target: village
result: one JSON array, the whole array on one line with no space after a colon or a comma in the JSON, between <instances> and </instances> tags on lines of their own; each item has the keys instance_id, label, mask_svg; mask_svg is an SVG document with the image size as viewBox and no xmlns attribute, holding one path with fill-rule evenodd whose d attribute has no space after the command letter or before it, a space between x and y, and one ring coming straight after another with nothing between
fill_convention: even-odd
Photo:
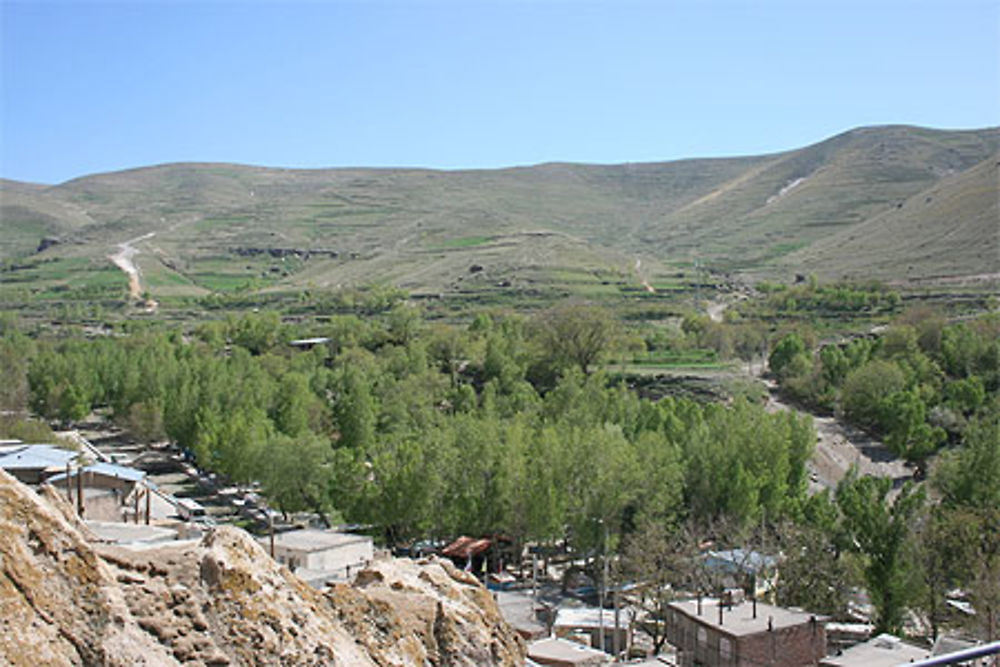
<instances>
[{"instance_id":1,"label":"village","mask_svg":"<svg viewBox=\"0 0 1000 667\"><path fill-rule=\"evenodd\" d=\"M49 485L65 498L99 541L137 550L200 539L217 525L231 524L252 532L268 555L315 589L351 580L379 558L443 559L476 576L491 593L505 621L527 643L526 665L591 666L619 663L645 667L758 666L888 667L898 665L991 665L1000 643L984 644L955 635L941 635L929 646L884 633L874 636L864 605L854 605L852 618L834 618L774 604L773 589L781 570L781 555L748 550L703 550L704 565L723 585L718 591L671 591L663 614L651 614L638 600L648 581L610 582L603 553L604 575L595 580L585 574L584 565L597 554L555 553L527 544L519 554L504 536L458 536L451 542L423 540L392 552L378 547L362 525L326 527L304 515L286 516L268 507L254 489L226 485L217 475L200 472L183 452L165 446L142 447L107 436L95 443L77 431L59 433L59 444L0 440L0 467L31 488ZM956 615L975 613L966 602L949 600Z\"/></svg>"}]
</instances>

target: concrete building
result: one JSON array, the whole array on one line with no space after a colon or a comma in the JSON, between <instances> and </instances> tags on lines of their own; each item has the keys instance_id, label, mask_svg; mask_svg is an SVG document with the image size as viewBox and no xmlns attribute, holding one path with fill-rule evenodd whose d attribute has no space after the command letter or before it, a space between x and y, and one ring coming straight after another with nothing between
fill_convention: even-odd
<instances>
[{"instance_id":1,"label":"concrete building","mask_svg":"<svg viewBox=\"0 0 1000 667\"><path fill-rule=\"evenodd\" d=\"M528 659L539 665L546 665L552 667L596 667L610 663L612 659L608 654L578 643L558 638L548 638L535 641L528 645Z\"/></svg>"},{"instance_id":2,"label":"concrete building","mask_svg":"<svg viewBox=\"0 0 1000 667\"><path fill-rule=\"evenodd\" d=\"M287 567L312 586L319 587L329 581L348 578L373 559L374 555L373 541L371 537L325 530L309 529L299 529L274 535L274 559ZM270 537L266 537L259 540L266 550L270 549Z\"/></svg>"},{"instance_id":3,"label":"concrete building","mask_svg":"<svg viewBox=\"0 0 1000 667\"><path fill-rule=\"evenodd\" d=\"M82 514L85 518L106 521L136 520L136 515L144 516L145 504L144 499L148 491L143 483L146 475L141 471L124 466L102 462L98 462L80 467L73 467L66 471L49 476L45 481L58 489L64 490L69 498L76 498L75 503L79 508L80 502L76 494L83 491Z\"/></svg>"},{"instance_id":4,"label":"concrete building","mask_svg":"<svg viewBox=\"0 0 1000 667\"><path fill-rule=\"evenodd\" d=\"M619 652L627 653L631 645L632 636L631 629L631 617L626 611L619 611L616 632L615 611L593 607L584 607L580 608L559 608L553 623L553 632L556 637L585 641L594 647L602 647L601 637L602 629L604 637L603 648L608 653L612 653L616 647Z\"/></svg>"},{"instance_id":5,"label":"concrete building","mask_svg":"<svg viewBox=\"0 0 1000 667\"><path fill-rule=\"evenodd\" d=\"M819 663L821 667L896 667L902 664L930 657L931 653L929 650L909 644L892 635L882 634L870 640L842 650L836 655L825 658Z\"/></svg>"},{"instance_id":6,"label":"concrete building","mask_svg":"<svg viewBox=\"0 0 1000 667\"><path fill-rule=\"evenodd\" d=\"M521 637L528 641L544 638L548 636L548 628L540 619L540 614L548 611L547 606L542 603L537 603L529 591L500 591L492 592L502 616Z\"/></svg>"},{"instance_id":7,"label":"concrete building","mask_svg":"<svg viewBox=\"0 0 1000 667\"><path fill-rule=\"evenodd\" d=\"M756 667L760 665L772 665L776 667L796 667L817 664L825 655L826 643L824 618L802 612L751 601L725 606L716 599L705 598L670 603L666 617L667 641L677 649L678 663L681 667Z\"/></svg>"}]
</instances>

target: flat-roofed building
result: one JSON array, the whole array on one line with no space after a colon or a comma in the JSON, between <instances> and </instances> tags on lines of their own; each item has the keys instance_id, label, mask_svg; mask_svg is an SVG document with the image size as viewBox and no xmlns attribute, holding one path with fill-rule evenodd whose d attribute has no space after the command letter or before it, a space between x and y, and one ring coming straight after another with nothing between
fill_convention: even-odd
<instances>
[{"instance_id":1,"label":"flat-roofed building","mask_svg":"<svg viewBox=\"0 0 1000 667\"><path fill-rule=\"evenodd\" d=\"M528 646L528 659L539 665L545 665L551 667L596 667L610 663L613 658L606 653L578 643L558 638L548 638L531 642Z\"/></svg>"},{"instance_id":2,"label":"flat-roofed building","mask_svg":"<svg viewBox=\"0 0 1000 667\"><path fill-rule=\"evenodd\" d=\"M0 453L0 466L24 484L36 485L46 481L49 477L65 472L67 466L73 466L77 465L79 453L56 445L48 444L32 444L7 447Z\"/></svg>"},{"instance_id":3,"label":"flat-roofed building","mask_svg":"<svg viewBox=\"0 0 1000 667\"><path fill-rule=\"evenodd\" d=\"M794 667L817 664L825 655L826 644L824 618L804 612L752 601L729 605L721 605L718 599L705 598L698 600L677 601L670 604L666 616L667 641L677 649L678 663L681 667L703 666L708 667L755 667L759 665Z\"/></svg>"},{"instance_id":4,"label":"flat-roofed building","mask_svg":"<svg viewBox=\"0 0 1000 667\"><path fill-rule=\"evenodd\" d=\"M825 658L820 663L820 667L896 667L903 664L928 658L932 654L929 650L904 642L897 637L887 634L882 634L870 640L842 650L836 655Z\"/></svg>"},{"instance_id":5,"label":"flat-roofed building","mask_svg":"<svg viewBox=\"0 0 1000 667\"><path fill-rule=\"evenodd\" d=\"M559 638L584 638L592 647L601 647L602 643L601 638L603 630L603 647L606 652L612 653L616 647L621 652L627 652L631 646L631 631L630 614L619 610L617 626L615 620L615 611L593 607L581 607L579 608L563 608L559 609L553 622L553 633Z\"/></svg>"},{"instance_id":6,"label":"flat-roofed building","mask_svg":"<svg viewBox=\"0 0 1000 667\"><path fill-rule=\"evenodd\" d=\"M368 536L317 529L300 529L274 534L274 559L287 567L311 585L319 587L328 581L348 578L372 560L374 556L373 539ZM270 538L261 538L260 542L267 550L270 546Z\"/></svg>"}]
</instances>

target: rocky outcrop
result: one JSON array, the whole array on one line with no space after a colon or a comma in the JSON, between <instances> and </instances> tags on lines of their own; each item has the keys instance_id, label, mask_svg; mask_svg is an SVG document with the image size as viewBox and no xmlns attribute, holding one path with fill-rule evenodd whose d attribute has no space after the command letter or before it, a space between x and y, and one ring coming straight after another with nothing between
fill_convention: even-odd
<instances>
[{"instance_id":1,"label":"rocky outcrop","mask_svg":"<svg viewBox=\"0 0 1000 667\"><path fill-rule=\"evenodd\" d=\"M178 542L162 547L138 549L94 543L57 493L44 499L0 470L0 664L25 665L518 665L524 662L524 646L500 616L491 596L473 579L444 561L377 561L354 581L317 592L273 561L249 535L235 528L221 527L199 541Z\"/></svg>"}]
</instances>

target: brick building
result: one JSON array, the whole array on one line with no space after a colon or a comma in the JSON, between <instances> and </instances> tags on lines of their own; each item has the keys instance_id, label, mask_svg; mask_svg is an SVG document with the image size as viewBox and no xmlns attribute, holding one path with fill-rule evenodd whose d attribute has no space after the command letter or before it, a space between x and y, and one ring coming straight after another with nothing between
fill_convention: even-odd
<instances>
[{"instance_id":1,"label":"brick building","mask_svg":"<svg viewBox=\"0 0 1000 667\"><path fill-rule=\"evenodd\" d=\"M679 601L670 604L666 619L667 639L678 651L678 664L682 667L797 667L818 664L826 653L825 619L808 613L755 602L741 602L730 605L721 605L717 599L704 598L700 600Z\"/></svg>"}]
</instances>

